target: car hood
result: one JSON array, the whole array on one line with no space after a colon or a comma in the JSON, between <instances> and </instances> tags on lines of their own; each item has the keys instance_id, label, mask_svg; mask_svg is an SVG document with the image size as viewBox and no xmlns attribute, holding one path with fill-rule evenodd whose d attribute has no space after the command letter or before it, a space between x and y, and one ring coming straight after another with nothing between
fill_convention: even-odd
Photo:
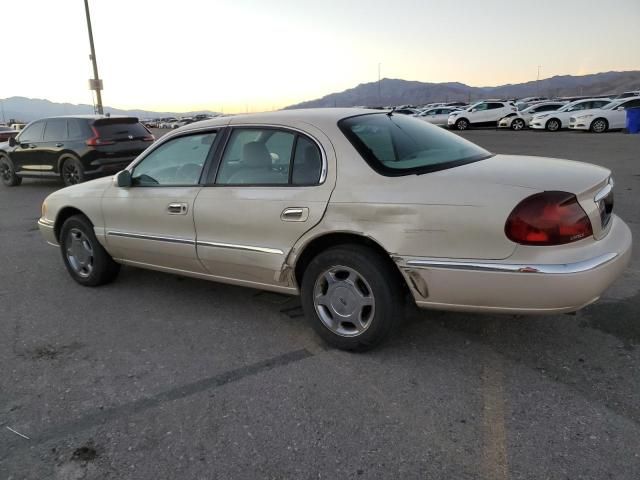
<instances>
[{"instance_id":1,"label":"car hood","mask_svg":"<svg viewBox=\"0 0 640 480\"><path fill-rule=\"evenodd\" d=\"M446 175L468 176L479 182L496 184L517 187L523 187L538 190L556 190L567 191L577 194L606 181L611 172L607 169L599 166L575 161L543 157L512 155L496 155L490 158L463 166L439 172Z\"/></svg>"},{"instance_id":2,"label":"car hood","mask_svg":"<svg viewBox=\"0 0 640 480\"><path fill-rule=\"evenodd\" d=\"M50 195L50 197L58 197L73 198L89 196L95 197L96 196L101 196L105 189L113 183L113 176L108 176L85 182L58 190Z\"/></svg>"}]
</instances>

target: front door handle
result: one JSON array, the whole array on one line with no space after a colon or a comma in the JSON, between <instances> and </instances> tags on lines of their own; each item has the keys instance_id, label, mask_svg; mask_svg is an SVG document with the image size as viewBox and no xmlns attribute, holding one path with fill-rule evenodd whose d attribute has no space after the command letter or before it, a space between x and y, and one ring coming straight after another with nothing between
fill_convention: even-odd
<instances>
[{"instance_id":1,"label":"front door handle","mask_svg":"<svg viewBox=\"0 0 640 480\"><path fill-rule=\"evenodd\" d=\"M63 147L63 144L61 143L57 143L56 142L55 147Z\"/></svg>"},{"instance_id":2,"label":"front door handle","mask_svg":"<svg viewBox=\"0 0 640 480\"><path fill-rule=\"evenodd\" d=\"M173 202L175 203L170 203L167 208L167 210L168 214L173 215L185 215L188 211L188 204L179 202Z\"/></svg>"},{"instance_id":3,"label":"front door handle","mask_svg":"<svg viewBox=\"0 0 640 480\"><path fill-rule=\"evenodd\" d=\"M285 209L281 214L281 220L286 221L305 222L308 218L309 212L308 208L304 207L291 207Z\"/></svg>"}]
</instances>

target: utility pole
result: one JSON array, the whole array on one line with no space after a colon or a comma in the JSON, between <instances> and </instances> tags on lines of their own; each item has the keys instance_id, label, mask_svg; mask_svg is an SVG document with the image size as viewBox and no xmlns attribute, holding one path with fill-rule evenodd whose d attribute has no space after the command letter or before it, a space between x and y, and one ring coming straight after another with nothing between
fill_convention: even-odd
<instances>
[{"instance_id":1,"label":"utility pole","mask_svg":"<svg viewBox=\"0 0 640 480\"><path fill-rule=\"evenodd\" d=\"M538 98L540 95L539 81L540 79L540 70L542 66L540 65L538 65L536 85L537 93Z\"/></svg>"},{"instance_id":2,"label":"utility pole","mask_svg":"<svg viewBox=\"0 0 640 480\"><path fill-rule=\"evenodd\" d=\"M92 82L90 79L90 89L96 91L96 103L97 101L96 109L98 114L104 114L103 109L101 92L102 88L102 82L99 78L98 70L93 37L88 0L84 0L88 32L91 52L90 57L92 62L94 77Z\"/></svg>"}]
</instances>

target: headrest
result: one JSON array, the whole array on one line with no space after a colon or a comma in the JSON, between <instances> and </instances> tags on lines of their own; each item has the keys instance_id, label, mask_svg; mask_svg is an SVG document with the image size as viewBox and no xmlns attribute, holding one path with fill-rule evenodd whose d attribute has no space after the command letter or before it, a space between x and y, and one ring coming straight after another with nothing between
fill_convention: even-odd
<instances>
[{"instance_id":1,"label":"headrest","mask_svg":"<svg viewBox=\"0 0 640 480\"><path fill-rule=\"evenodd\" d=\"M263 142L250 142L245 144L243 148L242 162L246 166L254 168L270 168L272 164L271 156Z\"/></svg>"}]
</instances>

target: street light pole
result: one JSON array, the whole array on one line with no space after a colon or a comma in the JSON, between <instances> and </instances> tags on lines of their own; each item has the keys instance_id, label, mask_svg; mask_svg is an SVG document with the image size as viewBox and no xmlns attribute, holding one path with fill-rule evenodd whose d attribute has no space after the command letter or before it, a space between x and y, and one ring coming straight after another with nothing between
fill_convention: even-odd
<instances>
[{"instance_id":1,"label":"street light pole","mask_svg":"<svg viewBox=\"0 0 640 480\"><path fill-rule=\"evenodd\" d=\"M88 0L84 0L88 32L91 52L90 57L92 62L94 78L92 83L90 82L92 90L95 90L97 103L96 108L98 114L104 114L103 109L101 92L102 88L101 81L99 78L98 70L93 37Z\"/></svg>"}]
</instances>

